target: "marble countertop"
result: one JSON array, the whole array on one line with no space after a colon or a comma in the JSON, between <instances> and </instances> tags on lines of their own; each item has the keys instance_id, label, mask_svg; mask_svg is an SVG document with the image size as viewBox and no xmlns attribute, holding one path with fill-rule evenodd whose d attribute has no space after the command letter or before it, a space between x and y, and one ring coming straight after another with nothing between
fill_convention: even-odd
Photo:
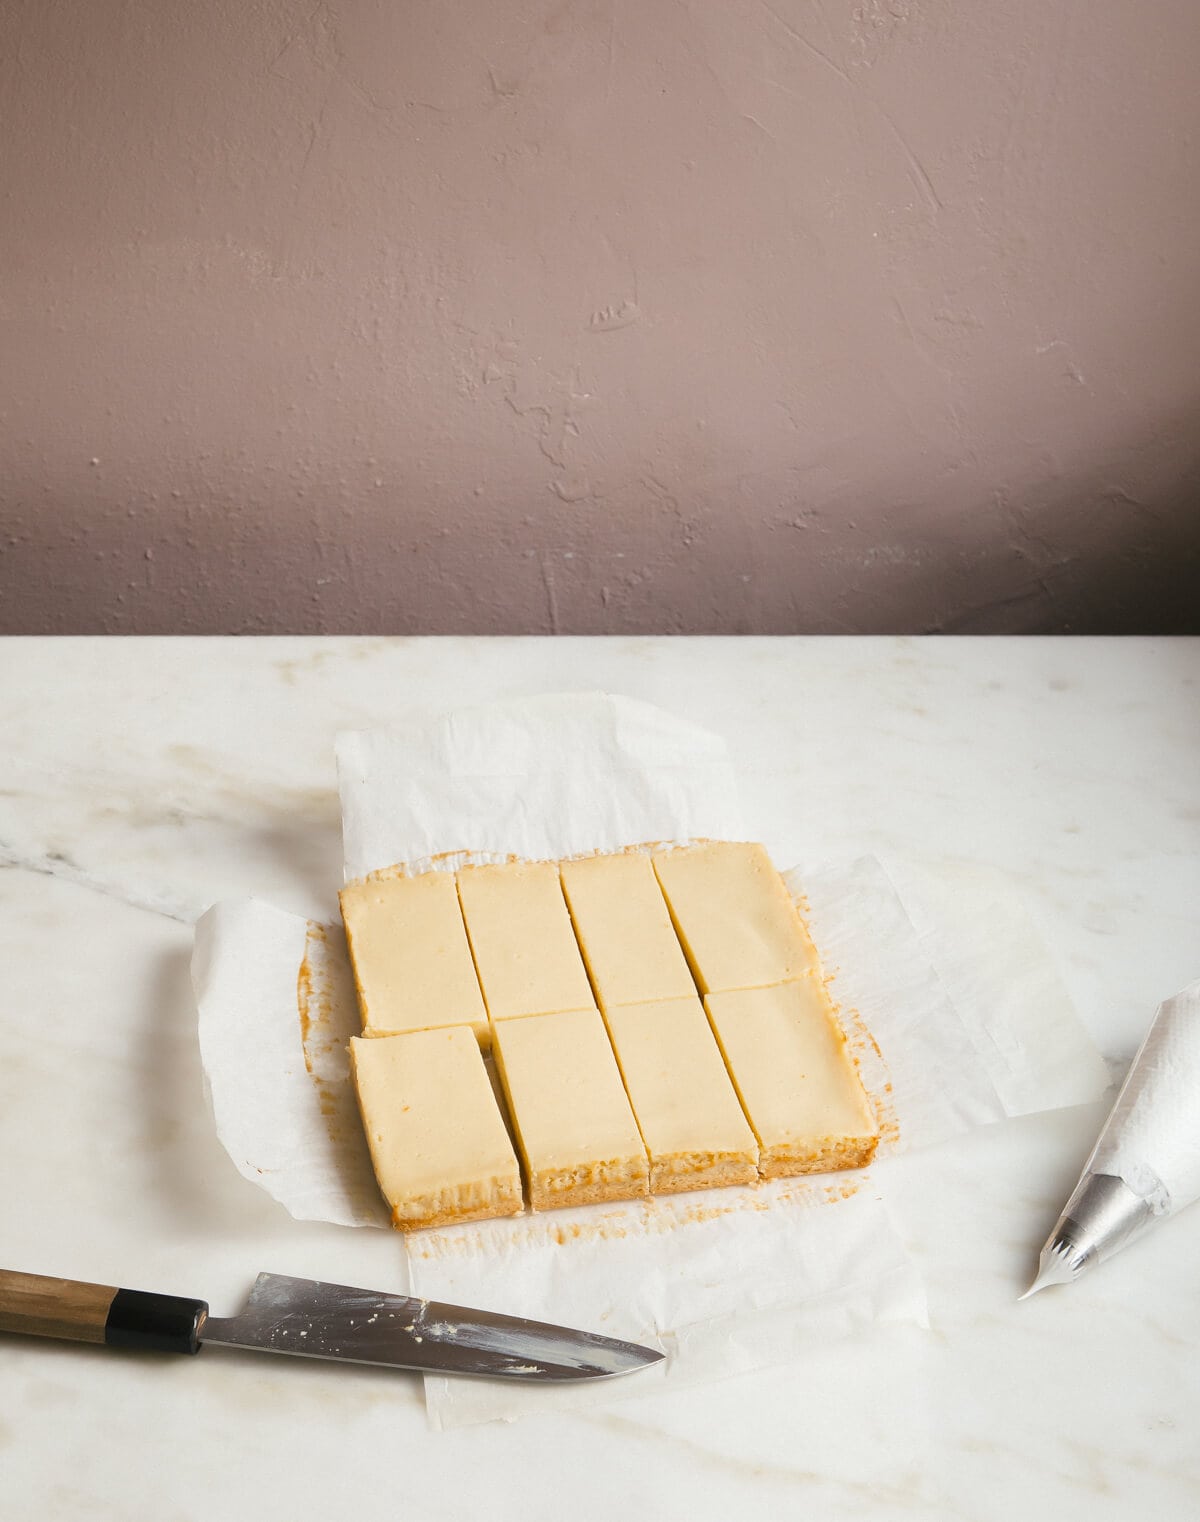
<instances>
[{"instance_id":1,"label":"marble countertop","mask_svg":"<svg viewBox=\"0 0 1200 1522\"><path fill-rule=\"evenodd\" d=\"M811 864L872 852L1000 872L1033 913L1085 1022L1115 1069L1131 1055L1159 1000L1200 974L1200 640L784 640L9 640L0 645L0 987L0 1265L199 1296L230 1313L260 1268L386 1288L396 1284L396 1242L390 1235L299 1224L237 1175L215 1138L203 1092L188 971L192 919L216 898L251 892L298 913L327 913L341 872L332 735L417 707L597 686L657 703L724 733L740 772L749 826L781 862ZM427 1426L419 1382L405 1375L246 1355L158 1358L9 1337L0 1339L0 1514L16 1518L191 1519L612 1517L1117 1518L1200 1514L1200 1463L1192 1419L1200 1401L1200 1210L1185 1213L1079 1284L1015 1303L1107 1108L1102 1104L992 1126L953 1146L889 1161L888 1205L929 1286L931 1329L876 1327L786 1367L691 1389L625 1397L605 1409L434 1433Z\"/></svg>"}]
</instances>

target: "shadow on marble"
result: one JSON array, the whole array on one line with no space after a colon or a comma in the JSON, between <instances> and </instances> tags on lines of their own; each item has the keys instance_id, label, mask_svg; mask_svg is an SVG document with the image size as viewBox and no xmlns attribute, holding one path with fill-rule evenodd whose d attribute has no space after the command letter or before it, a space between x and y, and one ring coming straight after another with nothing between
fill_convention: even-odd
<instances>
[{"instance_id":1,"label":"shadow on marble","mask_svg":"<svg viewBox=\"0 0 1200 1522\"><path fill-rule=\"evenodd\" d=\"M205 1089L190 972L189 946L165 952L157 966L144 1037L145 1070L150 1080L145 1086L142 1139L149 1164L148 1181L156 1206L180 1227L203 1232L291 1221L285 1210L238 1175L217 1137Z\"/></svg>"},{"instance_id":2,"label":"shadow on marble","mask_svg":"<svg viewBox=\"0 0 1200 1522\"><path fill-rule=\"evenodd\" d=\"M325 907L322 917L337 919L337 895L344 879L340 819L336 825L298 816L290 822L239 826L239 849L251 859L269 865L303 897Z\"/></svg>"},{"instance_id":3,"label":"shadow on marble","mask_svg":"<svg viewBox=\"0 0 1200 1522\"><path fill-rule=\"evenodd\" d=\"M425 1407L423 1375L413 1371L302 1356L281 1357L258 1350L244 1350L232 1347L210 1348L203 1367L205 1375L219 1382L218 1389L224 1399L235 1399L241 1382L250 1380L253 1400L261 1399L262 1385L269 1380L275 1400L283 1390L298 1400L310 1401L332 1396L341 1404L365 1401L371 1404L390 1400L408 1406Z\"/></svg>"}]
</instances>

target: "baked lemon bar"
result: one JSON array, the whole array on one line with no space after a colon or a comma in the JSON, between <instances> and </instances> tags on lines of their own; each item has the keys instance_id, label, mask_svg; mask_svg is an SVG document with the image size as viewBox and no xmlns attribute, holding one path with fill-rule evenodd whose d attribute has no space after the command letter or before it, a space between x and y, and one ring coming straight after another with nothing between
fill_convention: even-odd
<instances>
[{"instance_id":1,"label":"baked lemon bar","mask_svg":"<svg viewBox=\"0 0 1200 1522\"><path fill-rule=\"evenodd\" d=\"M430 872L411 877L361 881L345 886L339 896L358 996L364 1035L377 1037L436 1027L471 1025L481 1040L488 1037L487 1017L463 922L454 875L447 872Z\"/></svg>"},{"instance_id":2,"label":"baked lemon bar","mask_svg":"<svg viewBox=\"0 0 1200 1522\"><path fill-rule=\"evenodd\" d=\"M469 1025L369 1039L350 1039L351 1070L375 1174L396 1227L405 1230L521 1213L523 1202L519 1166L475 1036Z\"/></svg>"},{"instance_id":3,"label":"baked lemon bar","mask_svg":"<svg viewBox=\"0 0 1200 1522\"><path fill-rule=\"evenodd\" d=\"M695 986L648 855L629 852L563 861L560 866L561 880L575 931L601 1010L617 1005L694 996Z\"/></svg>"},{"instance_id":4,"label":"baked lemon bar","mask_svg":"<svg viewBox=\"0 0 1200 1522\"><path fill-rule=\"evenodd\" d=\"M743 1106L760 1145L759 1173L765 1178L865 1166L872 1159L878 1140L877 1124L821 979L811 975L768 987L708 994L704 1003Z\"/></svg>"},{"instance_id":5,"label":"baked lemon bar","mask_svg":"<svg viewBox=\"0 0 1200 1522\"><path fill-rule=\"evenodd\" d=\"M653 865L667 901L671 917L699 988L704 994L776 984L818 970L817 953L781 878L761 843L715 842L654 854Z\"/></svg>"},{"instance_id":6,"label":"baked lemon bar","mask_svg":"<svg viewBox=\"0 0 1200 1522\"><path fill-rule=\"evenodd\" d=\"M698 996L610 1007L605 1016L626 1089L649 1155L651 1193L667 1193L752 1182L757 1178L758 1144L741 1106Z\"/></svg>"},{"instance_id":7,"label":"baked lemon bar","mask_svg":"<svg viewBox=\"0 0 1200 1522\"><path fill-rule=\"evenodd\" d=\"M458 871L458 890L470 944L488 1012L493 1022L537 1014L595 1008L593 996L562 891L556 862L523 863L466 867Z\"/></svg>"},{"instance_id":8,"label":"baked lemon bar","mask_svg":"<svg viewBox=\"0 0 1200 1522\"><path fill-rule=\"evenodd\" d=\"M631 1198L648 1193L647 1156L600 1013L594 1009L503 1020L493 1025L493 1049L524 1164L531 1208L539 1210Z\"/></svg>"}]
</instances>

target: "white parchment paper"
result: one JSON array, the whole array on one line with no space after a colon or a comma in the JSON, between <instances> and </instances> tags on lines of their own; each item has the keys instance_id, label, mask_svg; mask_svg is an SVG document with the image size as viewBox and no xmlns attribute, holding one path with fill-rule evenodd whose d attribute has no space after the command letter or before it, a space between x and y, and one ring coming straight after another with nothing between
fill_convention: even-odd
<instances>
[{"instance_id":1,"label":"white parchment paper","mask_svg":"<svg viewBox=\"0 0 1200 1522\"><path fill-rule=\"evenodd\" d=\"M348 881L400 862L417 864L450 853L557 858L645 842L742 837L741 811L736 782L724 743L718 736L645 703L597 692L548 696L418 718L388 730L347 732L337 737L336 752L342 811L345 877Z\"/></svg>"},{"instance_id":2,"label":"white parchment paper","mask_svg":"<svg viewBox=\"0 0 1200 1522\"><path fill-rule=\"evenodd\" d=\"M880 1320L924 1321L924 1295L878 1191L891 1151L936 1143L1007 1115L1095 1098L1108 1076L1019 909L1007 906L1008 926L1022 925L1022 988L1055 995L1032 1016L1011 996L1012 966L986 953L997 902L954 895L954 914L940 917L937 889L910 888L920 928L883 864L869 858L788 879L807 915L881 1124L880 1158L869 1171L467 1225L411 1235L407 1252L414 1293L571 1324L660 1346L669 1358L651 1378L677 1382L721 1376L788 1359L801 1345ZM337 744L347 879L398 864L451 867L465 857L557 857L644 842L743 837L736 785L722 740L647 705L599 694L573 694L412 719L390 730L342 735ZM239 1170L302 1219L383 1226L346 1070L345 1043L358 1025L342 935L250 900L215 906L197 925L194 967L203 1057L219 1136ZM538 1389L497 1382L426 1379L429 1413L440 1426L511 1416L539 1407L606 1402L647 1387L640 1379Z\"/></svg>"}]
</instances>

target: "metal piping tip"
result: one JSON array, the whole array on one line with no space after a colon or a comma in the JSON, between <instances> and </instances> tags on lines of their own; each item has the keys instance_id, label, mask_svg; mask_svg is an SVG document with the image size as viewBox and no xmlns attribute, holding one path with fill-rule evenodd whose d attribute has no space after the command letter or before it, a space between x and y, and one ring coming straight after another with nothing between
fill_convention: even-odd
<instances>
[{"instance_id":1,"label":"metal piping tip","mask_svg":"<svg viewBox=\"0 0 1200 1522\"><path fill-rule=\"evenodd\" d=\"M1067 1244L1056 1242L1046 1246L1040 1255L1038 1272L1032 1284L1017 1300L1025 1300L1041 1290L1056 1285L1072 1282L1078 1275L1083 1265L1082 1261L1073 1257Z\"/></svg>"},{"instance_id":2,"label":"metal piping tip","mask_svg":"<svg viewBox=\"0 0 1200 1522\"><path fill-rule=\"evenodd\" d=\"M1153 1207L1147 1198L1136 1195L1120 1176L1092 1173L1086 1170L1040 1253L1038 1273L1032 1285L1019 1299L1025 1299L1044 1288L1073 1281L1087 1268L1110 1257L1147 1226L1154 1216Z\"/></svg>"}]
</instances>

